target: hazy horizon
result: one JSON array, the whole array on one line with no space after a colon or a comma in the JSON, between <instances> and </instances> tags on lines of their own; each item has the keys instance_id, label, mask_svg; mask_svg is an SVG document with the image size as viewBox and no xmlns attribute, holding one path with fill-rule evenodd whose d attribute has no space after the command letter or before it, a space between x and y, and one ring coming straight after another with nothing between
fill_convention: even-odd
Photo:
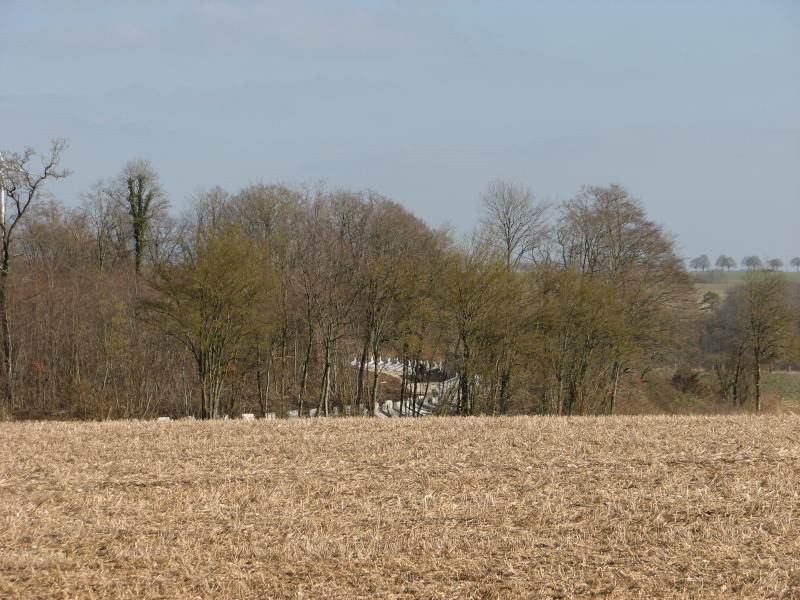
<instances>
[{"instance_id":1,"label":"hazy horizon","mask_svg":"<svg viewBox=\"0 0 800 600\"><path fill-rule=\"evenodd\" d=\"M49 187L56 197L72 206L96 179L113 177L130 158L150 159L178 211L193 193L217 185L233 191L253 182L326 182L332 187L373 189L391 197L434 226L447 222L463 233L479 221L481 193L492 178L509 178L529 186L542 201L570 198L584 185L621 184L644 203L649 215L674 234L683 256L750 255L788 259L800 255L800 3L792 1L604 2L375 1L346 0L335 5L321 1L239 2L70 2L5 0L0 7L0 70L0 148L18 150L28 144L45 151L49 138L64 137L71 144L63 162L75 175Z\"/></svg>"}]
</instances>

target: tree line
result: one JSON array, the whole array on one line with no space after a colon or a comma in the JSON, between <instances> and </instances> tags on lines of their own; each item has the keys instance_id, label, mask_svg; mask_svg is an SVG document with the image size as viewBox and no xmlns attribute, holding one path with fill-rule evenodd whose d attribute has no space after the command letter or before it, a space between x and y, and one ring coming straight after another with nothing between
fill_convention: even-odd
<instances>
[{"instance_id":1,"label":"tree line","mask_svg":"<svg viewBox=\"0 0 800 600\"><path fill-rule=\"evenodd\" d=\"M723 299L706 296L701 303L670 237L647 216L642 204L619 185L587 186L566 202L538 203L529 188L505 180L492 181L482 195L482 218L472 234L462 240L446 229L430 227L396 202L374 191L331 190L321 185L254 184L233 193L216 187L197 195L180 215L173 212L154 168L145 160L130 161L118 174L87 189L77 207L69 208L45 195L45 186L69 173L60 167L65 144L56 140L47 154L5 152L0 169L8 210L1 223L3 255L0 271L0 334L2 338L2 414L19 418L149 418L160 415L216 418L248 411L263 415L374 415L386 399L398 401L401 415L420 415L419 403L437 378L457 382L437 410L446 414L613 414L620 399L654 378L674 379L685 368L715 373L719 397L760 408L760 370L788 354L796 340L796 318L781 276L756 270L741 289ZM387 356L395 357L403 371L390 378L371 367Z\"/></svg>"},{"instance_id":2,"label":"tree line","mask_svg":"<svg viewBox=\"0 0 800 600\"><path fill-rule=\"evenodd\" d=\"M749 271L758 270L766 268L774 271L778 271L784 269L784 261L779 258L774 258L763 260L758 255L750 255L743 257L740 264L743 269ZM689 268L696 271L704 272L711 269L711 262L708 256L704 254L689 260ZM720 255L715 261L714 266L719 270L729 271L737 268L737 262L733 257L726 255ZM789 265L797 271L800 271L800 257L795 257L789 260Z\"/></svg>"}]
</instances>

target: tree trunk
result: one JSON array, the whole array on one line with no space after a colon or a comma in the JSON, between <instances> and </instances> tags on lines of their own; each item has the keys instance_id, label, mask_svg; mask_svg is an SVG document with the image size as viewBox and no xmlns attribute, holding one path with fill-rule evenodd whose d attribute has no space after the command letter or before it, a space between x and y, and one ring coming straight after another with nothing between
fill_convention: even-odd
<instances>
[{"instance_id":1,"label":"tree trunk","mask_svg":"<svg viewBox=\"0 0 800 600\"><path fill-rule=\"evenodd\" d=\"M511 373L509 368L505 368L501 375L499 394L499 410L500 414L505 414L508 410L510 402L510 385ZM492 415L496 415L496 412L493 407Z\"/></svg>"},{"instance_id":2,"label":"tree trunk","mask_svg":"<svg viewBox=\"0 0 800 600\"><path fill-rule=\"evenodd\" d=\"M12 342L8 309L9 260L9 248L4 242L2 262L0 266L0 335L2 335L3 383L3 396L7 409L10 413L13 409L14 392Z\"/></svg>"},{"instance_id":3,"label":"tree trunk","mask_svg":"<svg viewBox=\"0 0 800 600\"><path fill-rule=\"evenodd\" d=\"M203 420L209 418L209 393L207 377L204 373L201 373L200 378L201 404L200 418Z\"/></svg>"},{"instance_id":4,"label":"tree trunk","mask_svg":"<svg viewBox=\"0 0 800 600\"><path fill-rule=\"evenodd\" d=\"M220 418L221 414L220 408L221 406L222 389L223 381L221 374L217 374L212 381L213 402L212 403L212 418L215 419Z\"/></svg>"},{"instance_id":5,"label":"tree trunk","mask_svg":"<svg viewBox=\"0 0 800 600\"><path fill-rule=\"evenodd\" d=\"M411 394L412 406L412 416L414 416L414 409L416 406L418 390L417 374L419 363L415 358L411 372L412 380L412 390Z\"/></svg>"},{"instance_id":6,"label":"tree trunk","mask_svg":"<svg viewBox=\"0 0 800 600\"><path fill-rule=\"evenodd\" d=\"M360 413L363 409L364 379L366 369L366 365L369 349L369 335L364 340L364 344L362 348L362 352L360 358L357 382L356 399L356 405Z\"/></svg>"},{"instance_id":7,"label":"tree trunk","mask_svg":"<svg viewBox=\"0 0 800 600\"><path fill-rule=\"evenodd\" d=\"M330 359L331 353L331 346L332 342L327 338L324 343L324 361L321 390L321 395L317 413L318 418L324 412L324 416L328 417L329 407L330 383L331 365Z\"/></svg>"},{"instance_id":8,"label":"tree trunk","mask_svg":"<svg viewBox=\"0 0 800 600\"><path fill-rule=\"evenodd\" d=\"M304 360L302 368L301 383L298 398L298 417L301 418L303 414L303 404L308 378L308 371L313 341L313 330L311 325L309 325L308 336L308 341Z\"/></svg>"},{"instance_id":9,"label":"tree trunk","mask_svg":"<svg viewBox=\"0 0 800 600\"><path fill-rule=\"evenodd\" d=\"M732 400L734 405L743 404L744 400L740 400L739 384L741 375L742 367L741 363L742 355L741 347L737 355L737 359L732 386Z\"/></svg>"},{"instance_id":10,"label":"tree trunk","mask_svg":"<svg viewBox=\"0 0 800 600\"><path fill-rule=\"evenodd\" d=\"M143 261L143 248L144 244L143 235L143 226L139 219L134 219L133 228L134 247L135 257L134 255L135 263L135 274L140 274L141 272Z\"/></svg>"},{"instance_id":11,"label":"tree trunk","mask_svg":"<svg viewBox=\"0 0 800 600\"><path fill-rule=\"evenodd\" d=\"M406 389L408 373L408 367L406 359L406 353L407 345L404 344L403 352L401 358L403 362L400 391L399 406L399 415L402 417L404 413L404 409L406 397Z\"/></svg>"},{"instance_id":12,"label":"tree trunk","mask_svg":"<svg viewBox=\"0 0 800 600\"><path fill-rule=\"evenodd\" d=\"M470 406L470 391L469 384L470 376L469 363L471 354L469 346L463 334L462 339L463 349L462 354L463 364L459 382L458 390L457 413L461 415L469 414Z\"/></svg>"},{"instance_id":13,"label":"tree trunk","mask_svg":"<svg viewBox=\"0 0 800 600\"><path fill-rule=\"evenodd\" d=\"M266 413L266 396L263 379L263 370L261 364L261 348L259 342L256 345L256 388L259 407L263 417Z\"/></svg>"},{"instance_id":14,"label":"tree trunk","mask_svg":"<svg viewBox=\"0 0 800 600\"><path fill-rule=\"evenodd\" d=\"M375 406L377 401L378 381L379 377L378 366L378 361L379 357L378 354L379 350L377 346L373 346L374 377L371 392L370 403L370 416L375 416Z\"/></svg>"},{"instance_id":15,"label":"tree trunk","mask_svg":"<svg viewBox=\"0 0 800 600\"><path fill-rule=\"evenodd\" d=\"M423 395L423 400L417 405L416 396L414 402L415 408L415 416L419 416L421 413L421 409L427 396L428 396L430 384L430 369L426 369L426 381L424 390Z\"/></svg>"},{"instance_id":16,"label":"tree trunk","mask_svg":"<svg viewBox=\"0 0 800 600\"><path fill-rule=\"evenodd\" d=\"M269 407L270 403L269 398L271 382L272 382L272 369L273 357L271 352L270 354L270 358L267 366L265 388L262 409L262 417L266 418L266 413Z\"/></svg>"},{"instance_id":17,"label":"tree trunk","mask_svg":"<svg viewBox=\"0 0 800 600\"><path fill-rule=\"evenodd\" d=\"M755 399L755 408L757 413L761 413L761 392L760 388L761 372L761 358L760 353L757 349L754 353L754 377Z\"/></svg>"},{"instance_id":18,"label":"tree trunk","mask_svg":"<svg viewBox=\"0 0 800 600\"><path fill-rule=\"evenodd\" d=\"M279 418L285 418L285 402L286 380L286 356L288 332L285 327L282 332L280 367L279 393L280 401L278 406Z\"/></svg>"},{"instance_id":19,"label":"tree trunk","mask_svg":"<svg viewBox=\"0 0 800 600\"><path fill-rule=\"evenodd\" d=\"M622 369L620 364L618 361L614 363L613 370L613 379L609 405L609 415L613 415L615 407L616 399L618 393L619 381Z\"/></svg>"}]
</instances>

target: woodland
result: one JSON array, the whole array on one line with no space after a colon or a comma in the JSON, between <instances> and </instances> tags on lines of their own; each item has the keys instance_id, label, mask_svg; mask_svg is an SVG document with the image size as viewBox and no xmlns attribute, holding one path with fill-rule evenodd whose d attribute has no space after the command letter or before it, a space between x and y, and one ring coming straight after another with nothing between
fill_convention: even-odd
<instances>
[{"instance_id":1,"label":"woodland","mask_svg":"<svg viewBox=\"0 0 800 600\"><path fill-rule=\"evenodd\" d=\"M482 194L482 214L470 236L430 226L395 201L376 192L330 189L322 185L256 184L234 191L212 188L173 209L152 164L137 159L97 183L68 205L55 200L67 145L59 139L42 155L30 149L3 153L0 175L5 196L0 273L0 415L6 418L99 419L173 417L219 418L251 412L259 416L377 415L386 399L399 402L399 416L419 416L418 400L436 378L456 381L452 394L439 402L437 413L460 415L549 414L553 416L620 413L620 399L658 393L675 404L696 396L742 410L762 411L762 375L771 368L797 368L799 287L771 268L754 268L726 294L698 293L671 236L648 217L643 204L620 185L585 186L566 202L540 203L530 189L512 181L492 180ZM386 377L373 367L388 356L402 367L396 377Z\"/></svg>"}]
</instances>

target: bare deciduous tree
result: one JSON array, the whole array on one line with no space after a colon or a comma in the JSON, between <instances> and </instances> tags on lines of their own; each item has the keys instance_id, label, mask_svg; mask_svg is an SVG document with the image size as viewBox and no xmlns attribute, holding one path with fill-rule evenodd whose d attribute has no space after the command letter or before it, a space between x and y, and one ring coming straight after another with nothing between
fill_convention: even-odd
<instances>
[{"instance_id":1,"label":"bare deciduous tree","mask_svg":"<svg viewBox=\"0 0 800 600\"><path fill-rule=\"evenodd\" d=\"M15 233L31 206L40 197L42 187L46 180L66 177L70 172L58 168L67 142L63 140L53 140L49 153L40 157L40 165L33 164L37 155L32 148L27 148L20 153L7 152L0 154L0 187L10 200L10 208L3 202L0 230L2 234L2 257L0 257L0 329L4 382L4 397L10 408L13 403L14 387L13 352L8 305L8 293L13 241Z\"/></svg>"},{"instance_id":2,"label":"bare deciduous tree","mask_svg":"<svg viewBox=\"0 0 800 600\"><path fill-rule=\"evenodd\" d=\"M710 268L710 260L707 255L703 254L704 255L694 258L690 261L690 268L696 270L705 271Z\"/></svg>"},{"instance_id":3,"label":"bare deciduous tree","mask_svg":"<svg viewBox=\"0 0 800 600\"><path fill-rule=\"evenodd\" d=\"M784 265L783 260L779 258L768 259L767 264L770 270L777 271L782 270Z\"/></svg>"},{"instance_id":4,"label":"bare deciduous tree","mask_svg":"<svg viewBox=\"0 0 800 600\"><path fill-rule=\"evenodd\" d=\"M482 197L484 214L483 219L484 234L488 243L502 250L508 269L515 269L523 259L531 259L535 251L542 242L545 230L547 211L547 205L537 204L530 189L513 182L498 179L491 182Z\"/></svg>"},{"instance_id":5,"label":"bare deciduous tree","mask_svg":"<svg viewBox=\"0 0 800 600\"><path fill-rule=\"evenodd\" d=\"M750 255L743 258L741 262L742 266L749 270L754 270L762 268L763 264L761 259L755 255Z\"/></svg>"},{"instance_id":6,"label":"bare deciduous tree","mask_svg":"<svg viewBox=\"0 0 800 600\"><path fill-rule=\"evenodd\" d=\"M761 372L763 365L775 360L788 347L791 334L792 316L786 300L785 282L781 274L765 272L747 274L743 288L744 312L744 327L753 362L753 377L756 411L761 412Z\"/></svg>"},{"instance_id":7,"label":"bare deciduous tree","mask_svg":"<svg viewBox=\"0 0 800 600\"><path fill-rule=\"evenodd\" d=\"M102 181L98 181L86 192L82 194L82 211L86 216L92 233L94 250L98 266L101 271L107 266L127 259L129 254L128 245L131 235L127 221L126 210L113 196L108 186Z\"/></svg>"},{"instance_id":8,"label":"bare deciduous tree","mask_svg":"<svg viewBox=\"0 0 800 600\"><path fill-rule=\"evenodd\" d=\"M718 269L724 269L730 271L731 269L736 267L736 261L732 257L725 255L720 255L716 260L715 264Z\"/></svg>"}]
</instances>

